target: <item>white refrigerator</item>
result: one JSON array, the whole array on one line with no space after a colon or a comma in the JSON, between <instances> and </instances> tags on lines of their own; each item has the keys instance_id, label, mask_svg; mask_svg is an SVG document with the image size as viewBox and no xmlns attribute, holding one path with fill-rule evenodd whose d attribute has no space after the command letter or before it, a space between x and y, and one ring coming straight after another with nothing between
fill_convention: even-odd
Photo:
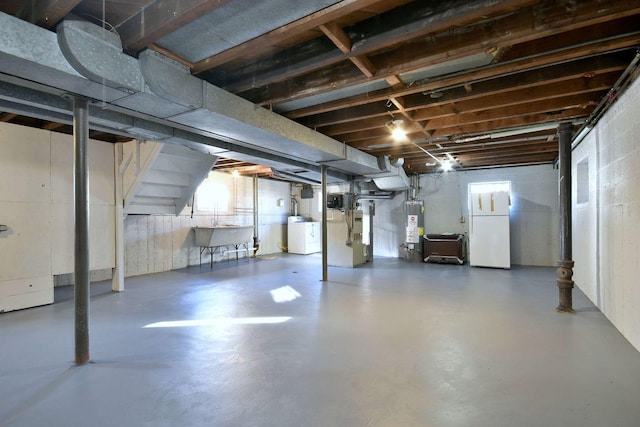
<instances>
[{"instance_id":1,"label":"white refrigerator","mask_svg":"<svg viewBox=\"0 0 640 427\"><path fill-rule=\"evenodd\" d=\"M476 266L510 269L510 241L509 218L510 196L508 191L496 191L481 193L470 193L470 199L471 213L469 246L470 266Z\"/></svg>"}]
</instances>

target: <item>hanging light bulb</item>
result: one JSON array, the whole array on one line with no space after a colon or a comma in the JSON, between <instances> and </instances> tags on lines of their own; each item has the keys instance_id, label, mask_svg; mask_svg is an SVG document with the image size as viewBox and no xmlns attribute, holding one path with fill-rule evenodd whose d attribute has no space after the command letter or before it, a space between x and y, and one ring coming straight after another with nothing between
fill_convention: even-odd
<instances>
[{"instance_id":1,"label":"hanging light bulb","mask_svg":"<svg viewBox=\"0 0 640 427\"><path fill-rule=\"evenodd\" d=\"M395 119L386 123L387 128L391 131L392 138L397 141L402 140L406 138L406 132L404 128L404 120L400 119Z\"/></svg>"},{"instance_id":2,"label":"hanging light bulb","mask_svg":"<svg viewBox=\"0 0 640 427\"><path fill-rule=\"evenodd\" d=\"M446 171L450 171L453 169L451 163L451 161L447 159L446 159L441 162L441 167L443 171L448 172Z\"/></svg>"}]
</instances>

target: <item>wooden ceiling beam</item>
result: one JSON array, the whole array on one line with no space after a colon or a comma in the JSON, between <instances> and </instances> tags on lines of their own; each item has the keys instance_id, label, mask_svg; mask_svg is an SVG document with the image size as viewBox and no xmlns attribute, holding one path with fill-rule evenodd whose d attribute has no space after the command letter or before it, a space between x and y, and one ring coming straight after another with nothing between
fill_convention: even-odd
<instances>
[{"instance_id":1,"label":"wooden ceiling beam","mask_svg":"<svg viewBox=\"0 0 640 427\"><path fill-rule=\"evenodd\" d=\"M390 116L398 111L394 106L390 107L385 100L384 101L348 108L338 111L332 111L303 119L298 121L308 127L315 129L324 126L348 122L379 116L392 117Z\"/></svg>"},{"instance_id":2,"label":"wooden ceiling beam","mask_svg":"<svg viewBox=\"0 0 640 427\"><path fill-rule=\"evenodd\" d=\"M321 24L319 28L335 45L342 53L346 53L350 52L351 48L351 41L349 37L336 22L329 22L329 23Z\"/></svg>"},{"instance_id":3,"label":"wooden ceiling beam","mask_svg":"<svg viewBox=\"0 0 640 427\"><path fill-rule=\"evenodd\" d=\"M479 111L487 111L487 103L492 108L515 106L540 101L552 100L557 98L596 92L606 90L614 84L619 75L619 70L595 76L589 78L581 77L566 81L562 80L555 83L548 83L544 80L537 81L536 86L526 87L522 89L507 90L500 87L480 91L480 97L470 97L464 93L460 93L455 102L449 101L445 104L429 104L423 108L411 108L413 121L419 121L430 120ZM342 134L384 126L388 120L386 116L379 115L375 117L355 117L353 120L337 124L316 127L318 131L327 135L339 138ZM509 88L508 81L503 88ZM431 128L428 124L425 128ZM465 96L471 98L466 100Z\"/></svg>"},{"instance_id":4,"label":"wooden ceiling beam","mask_svg":"<svg viewBox=\"0 0 640 427\"><path fill-rule=\"evenodd\" d=\"M515 106L520 104L553 99L560 97L598 92L610 88L615 82L619 76L619 70L588 78L582 77L569 80L562 80L552 83L542 80L535 85L522 88L517 87L512 90L501 90L483 93L483 97L474 97L470 99L457 98L461 101L455 101L455 110L453 103L442 106L433 106L428 105L424 108L416 109L413 116L417 120L426 120L460 114L486 110L488 98L492 107L500 107Z\"/></svg>"},{"instance_id":5,"label":"wooden ceiling beam","mask_svg":"<svg viewBox=\"0 0 640 427\"><path fill-rule=\"evenodd\" d=\"M510 154L502 156L498 154L490 158L484 158L476 160L471 158L467 159L460 159L464 167L501 165L506 164L526 163L533 162L543 162L541 161L553 162L557 156L557 152L549 151L551 152L539 153L530 153Z\"/></svg>"},{"instance_id":6,"label":"wooden ceiling beam","mask_svg":"<svg viewBox=\"0 0 640 427\"><path fill-rule=\"evenodd\" d=\"M396 89L404 88L404 84L400 79L398 75L390 75L385 77L385 79L391 88Z\"/></svg>"},{"instance_id":7,"label":"wooden ceiling beam","mask_svg":"<svg viewBox=\"0 0 640 427\"><path fill-rule=\"evenodd\" d=\"M326 135L333 137L337 137L342 134L346 134L357 131L361 131L383 127L391 118L390 114L385 116L371 117L355 121L335 124L320 128L315 129Z\"/></svg>"},{"instance_id":8,"label":"wooden ceiling beam","mask_svg":"<svg viewBox=\"0 0 640 427\"><path fill-rule=\"evenodd\" d=\"M42 129L53 131L61 128L68 125L62 124L64 123L52 122L48 122L42 126Z\"/></svg>"},{"instance_id":9,"label":"wooden ceiling beam","mask_svg":"<svg viewBox=\"0 0 640 427\"><path fill-rule=\"evenodd\" d=\"M553 163L557 157L557 153L551 152L546 153L536 153L528 154L524 153L520 155L498 156L488 159L483 159L476 161L469 159L459 159L458 161L460 166L454 168L457 170L464 170L482 167L487 167L516 166L526 164L546 164ZM409 171L415 170L416 172L425 173L421 171L429 171L436 172L440 170L439 165L434 167L426 167L424 162L416 160L411 162L405 162L405 168Z\"/></svg>"},{"instance_id":10,"label":"wooden ceiling beam","mask_svg":"<svg viewBox=\"0 0 640 427\"><path fill-rule=\"evenodd\" d=\"M540 124L551 123L561 121L585 119L590 113L592 109L575 108L551 115L542 113L496 120L449 128L436 130L433 134L434 137L455 136L495 131L499 129L523 127Z\"/></svg>"},{"instance_id":11,"label":"wooden ceiling beam","mask_svg":"<svg viewBox=\"0 0 640 427\"><path fill-rule=\"evenodd\" d=\"M377 77L383 77L424 67L483 52L489 47L507 46L553 35L558 35L565 31L600 23L608 18L627 16L640 12L640 6L633 7L626 3L622 6L618 4L599 8L600 0L585 0L573 11L568 11L573 23L569 27L553 26L553 18L546 22L542 29L535 25L537 15L534 8L524 8L515 13L476 27L465 33L447 33L447 37L436 36L402 45L394 51L384 53L385 61L370 57L377 69ZM299 96L292 86L284 84L272 84L262 89L261 93L252 95L252 101L261 104L275 104L295 99ZM303 76L305 80L313 82L314 86L313 92L305 91L305 96L318 93L322 93L335 87L335 83L325 77L332 74L323 69ZM357 49L355 43L350 55L367 54L371 52ZM556 17L560 21L564 21L565 17ZM557 59L566 59L559 55Z\"/></svg>"},{"instance_id":12,"label":"wooden ceiling beam","mask_svg":"<svg viewBox=\"0 0 640 427\"><path fill-rule=\"evenodd\" d=\"M226 82L226 70L224 78L216 74L212 79L209 75L213 72L207 72L201 75L201 77L222 87L226 90L235 93L239 93L284 80L292 79L299 75L314 71L336 63L336 57L341 61L346 61L341 53L335 50L326 50L310 57L304 57L292 60L288 52L284 52L275 59L281 66L264 69L264 63L260 62L254 63L242 68L242 70L233 69L228 72L234 77L231 81ZM362 76L357 74L359 78Z\"/></svg>"},{"instance_id":13,"label":"wooden ceiling beam","mask_svg":"<svg viewBox=\"0 0 640 427\"><path fill-rule=\"evenodd\" d=\"M514 45L504 50L500 60L507 61L539 54L541 52L558 50L590 43L594 40L600 40L603 42L610 39L616 39L626 34L630 35L638 32L638 16L630 16L619 19L613 20L590 26L586 32L583 28L563 32L561 36L553 35Z\"/></svg>"},{"instance_id":14,"label":"wooden ceiling beam","mask_svg":"<svg viewBox=\"0 0 640 427\"><path fill-rule=\"evenodd\" d=\"M458 1L455 7L447 3L435 6L431 3L425 4L414 2L401 8L404 12L394 10L388 13L396 18L386 18L384 14L371 25L361 31L356 25L351 31L359 37L355 42L335 24L321 24L321 29L342 50L342 55L327 56L327 52L321 50L312 56L332 58L335 64L347 59L356 58L352 60L365 74L367 78L373 77L376 66L366 57L369 53L417 38L480 20L499 12L510 11L517 7L536 3L530 0L512 0L506 10L504 5L487 7L487 2L480 0L474 2ZM276 103L280 95L263 94L259 97L253 97L251 101L263 104ZM261 58L259 62L278 64L279 69L295 70L302 71L303 69L268 58ZM313 40L296 48L307 53L319 47ZM254 75L255 86L263 86L267 84L259 75ZM406 21L407 16L423 17L404 26L398 23ZM197 63L193 69L193 73L201 73L206 70L199 68ZM376 71L375 76L387 77L394 74L387 72L382 74ZM283 75L275 70L265 71L272 76ZM304 80L314 80L319 77L306 75ZM289 52L289 57L296 56L295 52ZM271 86L278 82L270 81ZM413 52L409 57L414 58ZM212 81L215 85L220 82ZM410 69L404 66L405 71ZM478 40L469 38L475 42Z\"/></svg>"},{"instance_id":15,"label":"wooden ceiling beam","mask_svg":"<svg viewBox=\"0 0 640 427\"><path fill-rule=\"evenodd\" d=\"M493 150L488 150L479 152L475 152L471 155L468 153L458 153L452 152L451 154L462 162L475 161L480 161L484 159L494 159L499 157L503 157L540 154L547 153L558 153L558 144L542 144L537 146L522 147L516 148L500 148Z\"/></svg>"},{"instance_id":16,"label":"wooden ceiling beam","mask_svg":"<svg viewBox=\"0 0 640 427\"><path fill-rule=\"evenodd\" d=\"M376 74L376 67L366 56L362 55L360 56L350 57L351 62L368 78L373 78Z\"/></svg>"},{"instance_id":17,"label":"wooden ceiling beam","mask_svg":"<svg viewBox=\"0 0 640 427\"><path fill-rule=\"evenodd\" d=\"M202 60L195 64L192 70L192 74L199 74L216 67L232 61L244 55L248 52L259 52L271 46L280 44L285 40L299 33L317 28L321 25L338 19L343 16L375 4L381 0L343 0L333 5L286 25L280 27L267 33L262 36L255 38L211 57Z\"/></svg>"},{"instance_id":18,"label":"wooden ceiling beam","mask_svg":"<svg viewBox=\"0 0 640 427\"><path fill-rule=\"evenodd\" d=\"M557 150L557 141L548 142L546 138L531 141L513 142L501 144L456 144L453 146L444 147L440 152L450 152L459 155L465 155L486 152L492 152L498 150L502 150L517 149L523 151L541 146L555 146Z\"/></svg>"},{"instance_id":19,"label":"wooden ceiling beam","mask_svg":"<svg viewBox=\"0 0 640 427\"><path fill-rule=\"evenodd\" d=\"M41 0L37 1L25 1L22 9L18 12L17 16L22 19L44 28L50 29L54 27L74 8L79 4L81 0Z\"/></svg>"},{"instance_id":20,"label":"wooden ceiling beam","mask_svg":"<svg viewBox=\"0 0 640 427\"><path fill-rule=\"evenodd\" d=\"M478 20L505 10L509 12L517 8L536 3L532 0L511 0L508 5L502 4L497 7L493 5L487 6L485 0L478 0L471 2L460 0L452 4L447 2L434 8L433 4L415 2L381 14L374 20L351 26L349 30L357 37L356 45L342 37L337 43L344 46L351 45L349 50L340 55L330 55L324 50L313 50L319 46L312 40L295 48L300 51L314 52L313 57L331 58L336 64L350 57L363 57L369 52L385 48L399 42L403 42L406 37L413 38ZM223 67L242 58L246 64L234 64L235 72L251 63L263 62L277 64L276 56L259 58L254 52L262 52L276 45L282 45L285 40L301 33L340 19L347 14L362 11L373 5L381 9L380 4L389 2L379 1L344 1L324 9L316 13L204 60L193 66L192 73L201 74L218 67ZM419 17L408 25L403 25L408 17ZM294 50L288 49L288 57L298 56ZM264 72L273 75L280 74L275 69ZM256 86L260 86L260 78L256 76ZM453 14L451 10L458 10L460 14ZM358 49L358 53L352 53L354 47ZM220 81L211 82L220 86ZM359 29L363 25L368 28Z\"/></svg>"},{"instance_id":21,"label":"wooden ceiling beam","mask_svg":"<svg viewBox=\"0 0 640 427\"><path fill-rule=\"evenodd\" d=\"M547 100L523 103L505 107L491 108L481 111L466 113L430 120L425 128L428 130L433 130L459 126L464 126L477 123L511 118L536 114L543 114L556 111L563 111L573 109L585 109L585 116L598 104L600 99L609 91L605 90L599 93L574 95L566 97L554 98Z\"/></svg>"},{"instance_id":22,"label":"wooden ceiling beam","mask_svg":"<svg viewBox=\"0 0 640 427\"><path fill-rule=\"evenodd\" d=\"M539 131L507 139L503 138L494 139L490 139L469 143L458 143L441 141L440 143L417 143L415 144L435 155L441 155L447 152L459 154L458 155L471 153L501 149L522 148L528 148L546 144L557 145L557 141L553 140L549 141L543 132ZM403 157L408 160L424 157L424 152L417 148L411 143L395 145L386 149L374 149L368 151L373 155L381 155L386 154L396 157Z\"/></svg>"},{"instance_id":23,"label":"wooden ceiling beam","mask_svg":"<svg viewBox=\"0 0 640 427\"><path fill-rule=\"evenodd\" d=\"M441 154L450 153L455 156L470 155L474 155L477 153L488 153L496 151L505 151L507 150L524 152L536 149L540 147L555 147L557 150L557 141L549 142L545 139L536 139L538 140L533 140L518 142L512 142L508 143L491 145L483 144L456 144L430 150L429 151L435 154Z\"/></svg>"},{"instance_id":24,"label":"wooden ceiling beam","mask_svg":"<svg viewBox=\"0 0 640 427\"><path fill-rule=\"evenodd\" d=\"M3 113L1 114L0 115L0 122L9 122L18 116L17 114L11 113Z\"/></svg>"},{"instance_id":25,"label":"wooden ceiling beam","mask_svg":"<svg viewBox=\"0 0 640 427\"><path fill-rule=\"evenodd\" d=\"M534 68L539 68L575 60L585 56L595 55L618 49L630 48L640 44L640 33L635 32L631 34L625 34L618 37L605 40L593 40L592 42L548 53L542 53L535 56L492 65L468 73L464 73L451 77L436 78L422 84L419 83L399 90L390 88L351 97L347 100L338 100L303 108L285 113L288 118L300 118L325 112L387 99L392 96L403 96L425 92L458 85L471 84L476 81L495 78L508 74L520 72Z\"/></svg>"},{"instance_id":26,"label":"wooden ceiling beam","mask_svg":"<svg viewBox=\"0 0 640 427\"><path fill-rule=\"evenodd\" d=\"M391 134L389 130L385 127L382 128L379 128L362 131L358 131L346 134L341 135L337 139L342 142L345 142L349 144L356 141L365 141L373 139L385 138L391 140Z\"/></svg>"},{"instance_id":27,"label":"wooden ceiling beam","mask_svg":"<svg viewBox=\"0 0 640 427\"><path fill-rule=\"evenodd\" d=\"M352 47L350 38L338 24L334 22L319 25L320 30L331 40L342 53L347 54L349 53ZM349 58L354 65L367 77L370 78L375 75L375 68L371 61L364 55L354 56Z\"/></svg>"},{"instance_id":28,"label":"wooden ceiling beam","mask_svg":"<svg viewBox=\"0 0 640 427\"><path fill-rule=\"evenodd\" d=\"M432 117L430 111L435 116L452 113L457 114L463 109L456 103L451 105L451 101L480 98L480 106L475 105L474 109L482 109L482 103L486 98L502 91L508 92L515 87L523 90L555 82L561 82L567 79L573 79L580 78L588 72L601 73L605 74L615 71L620 71L626 67L628 61L616 54L602 57L585 59L561 64L551 67L519 73L500 79L494 79L477 84L472 94L467 93L462 89L449 94L445 90L444 100L438 100L433 111L430 106L417 108L415 102L410 103L411 108L417 110L413 116L414 120L426 120ZM385 100L374 101L365 105L353 106L339 110L333 110L300 119L297 121L309 127L321 129L325 126L334 124L360 120L364 118L383 115L390 113ZM449 103L447 107L442 107L441 103ZM430 102L425 95L425 103Z\"/></svg>"},{"instance_id":29,"label":"wooden ceiling beam","mask_svg":"<svg viewBox=\"0 0 640 427\"><path fill-rule=\"evenodd\" d=\"M213 10L226 4L229 0L185 0L170 2L159 0L154 0L136 14L117 26L118 33L121 37L124 48L129 51L138 52L148 47L163 37L171 33Z\"/></svg>"},{"instance_id":30,"label":"wooden ceiling beam","mask_svg":"<svg viewBox=\"0 0 640 427\"><path fill-rule=\"evenodd\" d=\"M369 33L364 32L360 40L355 42L351 54L356 55L367 54L386 49L391 46L405 43L412 40L456 28L466 26L493 16L508 14L514 11L531 6L538 2L531 0L512 0L508 2L489 3L484 1L459 1L434 3L424 2L416 2L391 12L373 24L374 30ZM420 18L405 24L407 16L414 16ZM385 23L385 28L380 29L381 23ZM402 21L402 25L397 24Z\"/></svg>"},{"instance_id":31,"label":"wooden ceiling beam","mask_svg":"<svg viewBox=\"0 0 640 427\"><path fill-rule=\"evenodd\" d=\"M353 138L347 143L352 147L369 151L378 149L391 150L401 147L415 147L411 141L413 141L425 139L425 134L421 131L407 134L406 140L397 141L392 138L391 134L388 131L379 133L377 138L357 139ZM341 140L342 137L337 139Z\"/></svg>"},{"instance_id":32,"label":"wooden ceiling beam","mask_svg":"<svg viewBox=\"0 0 640 427\"><path fill-rule=\"evenodd\" d=\"M557 49L559 44L564 44L564 33L570 33L592 26L598 28L603 16L616 17L621 14L625 17L640 12L640 8L613 6L608 10L604 8L598 8L597 1L582 1L575 11L567 13L573 21L572 25L562 26L555 25L555 20L563 21L564 17L559 16L548 20L548 24L542 25L537 22L539 14L537 7L523 9L518 12L490 22L485 25L478 25L462 31L456 31L443 37L436 36L425 40L416 40L400 45L394 50L387 50L384 54L370 57L379 70L379 74L398 73L400 69L416 69L438 62L459 58L473 54L485 52L488 46L494 48L503 48L540 39L556 39L556 47L546 46L552 50ZM637 30L637 26L629 29ZM608 38L608 34L600 38Z\"/></svg>"}]
</instances>

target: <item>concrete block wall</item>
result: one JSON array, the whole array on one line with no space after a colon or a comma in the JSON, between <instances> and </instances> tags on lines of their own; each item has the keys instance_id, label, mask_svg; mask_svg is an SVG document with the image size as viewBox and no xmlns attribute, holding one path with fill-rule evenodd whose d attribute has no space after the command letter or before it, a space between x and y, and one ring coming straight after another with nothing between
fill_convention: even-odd
<instances>
[{"instance_id":1,"label":"concrete block wall","mask_svg":"<svg viewBox=\"0 0 640 427\"><path fill-rule=\"evenodd\" d=\"M443 233L447 232L468 234L468 183L475 182L511 181L512 189L511 228L511 259L513 264L522 265L555 266L559 255L558 171L551 165L531 166L472 171L429 174L420 176L417 198L425 202L425 233ZM374 256L387 257L397 257L401 255L400 245L404 242L405 234L403 203L406 199L406 192L400 191L391 199L375 200L374 231ZM300 214L321 221L319 207L320 187L314 187L314 199L298 199ZM350 188L346 185L328 186L327 192L348 192ZM369 208L363 203L362 209L366 217ZM294 190L294 194L299 196L299 191Z\"/></svg>"},{"instance_id":2,"label":"concrete block wall","mask_svg":"<svg viewBox=\"0 0 640 427\"><path fill-rule=\"evenodd\" d=\"M522 265L555 266L559 255L559 226L557 185L558 171L551 165L532 166L473 171L463 171L421 175L420 180L420 188L416 198L425 201L425 233L443 233L447 232L468 234L469 221L467 192L469 183L476 182L510 181L512 190L511 226L511 264ZM407 197L403 192L393 199L376 201L376 214L374 218L374 255L396 257L400 255L400 246L404 238L404 218L402 203Z\"/></svg>"},{"instance_id":3,"label":"concrete block wall","mask_svg":"<svg viewBox=\"0 0 640 427\"><path fill-rule=\"evenodd\" d=\"M595 127L572 153L573 238L574 282L611 321L632 344L640 350L640 288L637 284L640 273L640 227L640 167L637 160L640 153L638 138L640 131L640 79L636 81L620 96Z\"/></svg>"}]
</instances>

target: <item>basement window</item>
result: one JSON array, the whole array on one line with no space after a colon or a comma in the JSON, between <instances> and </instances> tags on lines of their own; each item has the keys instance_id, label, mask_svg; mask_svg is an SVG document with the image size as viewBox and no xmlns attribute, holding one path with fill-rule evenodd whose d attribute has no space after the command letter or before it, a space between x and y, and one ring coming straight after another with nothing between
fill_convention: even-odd
<instances>
[{"instance_id":1,"label":"basement window","mask_svg":"<svg viewBox=\"0 0 640 427\"><path fill-rule=\"evenodd\" d=\"M577 204L583 204L588 203L589 199L589 172L588 157L586 157L577 164L577 194L576 198Z\"/></svg>"},{"instance_id":2,"label":"basement window","mask_svg":"<svg viewBox=\"0 0 640 427\"><path fill-rule=\"evenodd\" d=\"M479 196L477 195L484 194L500 192L507 192L509 196L508 202L509 206L509 210L513 208L511 196L511 181L498 181L494 182L484 182L468 183L468 196L469 210L472 211L472 201Z\"/></svg>"},{"instance_id":3,"label":"basement window","mask_svg":"<svg viewBox=\"0 0 640 427\"><path fill-rule=\"evenodd\" d=\"M196 207L198 211L217 212L227 212L229 209L229 191L227 186L221 183L211 181L207 179L199 186L196 192Z\"/></svg>"},{"instance_id":4,"label":"basement window","mask_svg":"<svg viewBox=\"0 0 640 427\"><path fill-rule=\"evenodd\" d=\"M489 193L502 191L511 192L511 181L501 181L499 182L487 182L469 183L468 188L469 194L485 193Z\"/></svg>"}]
</instances>

